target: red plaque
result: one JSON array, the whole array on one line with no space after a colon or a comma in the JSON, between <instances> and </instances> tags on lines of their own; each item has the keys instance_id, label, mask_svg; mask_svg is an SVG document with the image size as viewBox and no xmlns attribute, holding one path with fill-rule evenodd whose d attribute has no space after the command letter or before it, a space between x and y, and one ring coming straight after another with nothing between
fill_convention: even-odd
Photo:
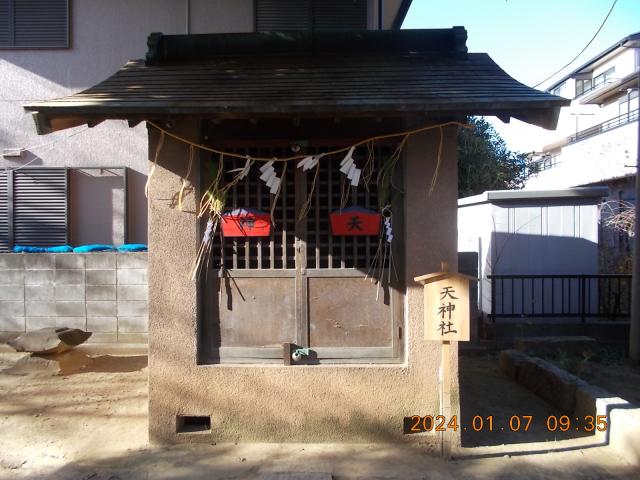
<instances>
[{"instance_id":1,"label":"red plaque","mask_svg":"<svg viewBox=\"0 0 640 480\"><path fill-rule=\"evenodd\" d=\"M269 214L260 211L249 209L238 209L224 213L222 216L221 226L224 237L260 237L269 236L271 232L271 219Z\"/></svg>"},{"instance_id":2,"label":"red plaque","mask_svg":"<svg viewBox=\"0 0 640 480\"><path fill-rule=\"evenodd\" d=\"M375 211L359 207L350 207L345 209L331 213L330 216L332 234L338 236L369 236L378 235L380 227L381 214Z\"/></svg>"}]
</instances>

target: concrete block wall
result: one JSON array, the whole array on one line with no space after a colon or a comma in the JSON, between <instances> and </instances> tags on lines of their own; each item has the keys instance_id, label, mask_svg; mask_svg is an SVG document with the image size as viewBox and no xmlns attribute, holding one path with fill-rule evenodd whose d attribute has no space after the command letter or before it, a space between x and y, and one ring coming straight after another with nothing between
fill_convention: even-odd
<instances>
[{"instance_id":1,"label":"concrete block wall","mask_svg":"<svg viewBox=\"0 0 640 480\"><path fill-rule=\"evenodd\" d=\"M147 343L148 315L147 269L147 253L127 253L105 252L84 254L72 253L0 254L0 332L23 332L46 327L63 326L94 332L89 342L99 343L106 342Z\"/></svg>"}]
</instances>

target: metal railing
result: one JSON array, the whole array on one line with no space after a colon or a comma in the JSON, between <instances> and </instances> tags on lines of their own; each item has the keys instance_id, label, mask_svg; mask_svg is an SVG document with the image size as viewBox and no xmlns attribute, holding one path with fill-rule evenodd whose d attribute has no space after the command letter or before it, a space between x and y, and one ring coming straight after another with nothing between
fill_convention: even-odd
<instances>
[{"instance_id":1,"label":"metal railing","mask_svg":"<svg viewBox=\"0 0 640 480\"><path fill-rule=\"evenodd\" d=\"M599 134L604 132L638 120L638 109L625 113L601 123L578 132L574 135L568 137L569 143L573 143Z\"/></svg>"},{"instance_id":2,"label":"metal railing","mask_svg":"<svg viewBox=\"0 0 640 480\"><path fill-rule=\"evenodd\" d=\"M617 320L630 318L631 300L631 275L621 274L607 274L603 275L488 275L491 282L491 312L490 317L493 322L498 318L515 318L536 317L559 318L579 318L583 323L589 318Z\"/></svg>"}]
</instances>

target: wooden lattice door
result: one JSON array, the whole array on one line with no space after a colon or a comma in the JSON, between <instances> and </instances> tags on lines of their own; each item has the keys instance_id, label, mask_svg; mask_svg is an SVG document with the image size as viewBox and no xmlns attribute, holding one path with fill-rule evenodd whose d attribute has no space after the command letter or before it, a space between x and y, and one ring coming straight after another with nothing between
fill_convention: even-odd
<instances>
[{"instance_id":1,"label":"wooden lattice door","mask_svg":"<svg viewBox=\"0 0 640 480\"><path fill-rule=\"evenodd\" d=\"M321 161L314 192L310 197L315 171L304 172L290 163L284 173L281 192L274 206L274 198L254 172L230 190L227 199L228 209L252 208L268 212L273 208L274 225L270 237L223 238L220 234L215 241L209 278L206 282L206 322L210 323L210 360L227 362L279 361L282 357L282 343L291 343L310 348L319 362L389 362L399 360L401 347L402 289L400 278L383 271L386 280L380 286L364 278L370 269L379 247L379 237L339 237L331 235L329 213L340 209L340 202L378 210L376 179L378 166L389 152L380 147L364 172L371 181L349 191L343 174L339 172L339 158L324 157ZM288 155L287 149L261 148L237 150L244 155L270 157ZM224 160L227 170L242 167L244 160ZM364 163L368 152L356 152L357 162ZM394 243L401 244L399 221L396 226ZM309 154L320 153L332 148L306 149ZM396 202L394 217L400 218L400 202ZM400 255L396 254L396 271L400 271ZM276 165L277 172L282 175L282 165Z\"/></svg>"}]
</instances>

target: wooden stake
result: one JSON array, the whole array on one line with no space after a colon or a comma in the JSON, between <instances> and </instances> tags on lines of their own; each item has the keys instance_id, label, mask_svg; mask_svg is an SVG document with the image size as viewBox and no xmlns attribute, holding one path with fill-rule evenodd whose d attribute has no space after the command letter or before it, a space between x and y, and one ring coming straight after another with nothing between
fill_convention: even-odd
<instances>
[{"instance_id":1,"label":"wooden stake","mask_svg":"<svg viewBox=\"0 0 640 480\"><path fill-rule=\"evenodd\" d=\"M443 341L441 352L441 376L440 413L444 418L446 423L450 422L452 413L451 404L451 390L450 353L450 341ZM450 458L451 454L451 434L446 427L441 433L441 456L446 459Z\"/></svg>"}]
</instances>

